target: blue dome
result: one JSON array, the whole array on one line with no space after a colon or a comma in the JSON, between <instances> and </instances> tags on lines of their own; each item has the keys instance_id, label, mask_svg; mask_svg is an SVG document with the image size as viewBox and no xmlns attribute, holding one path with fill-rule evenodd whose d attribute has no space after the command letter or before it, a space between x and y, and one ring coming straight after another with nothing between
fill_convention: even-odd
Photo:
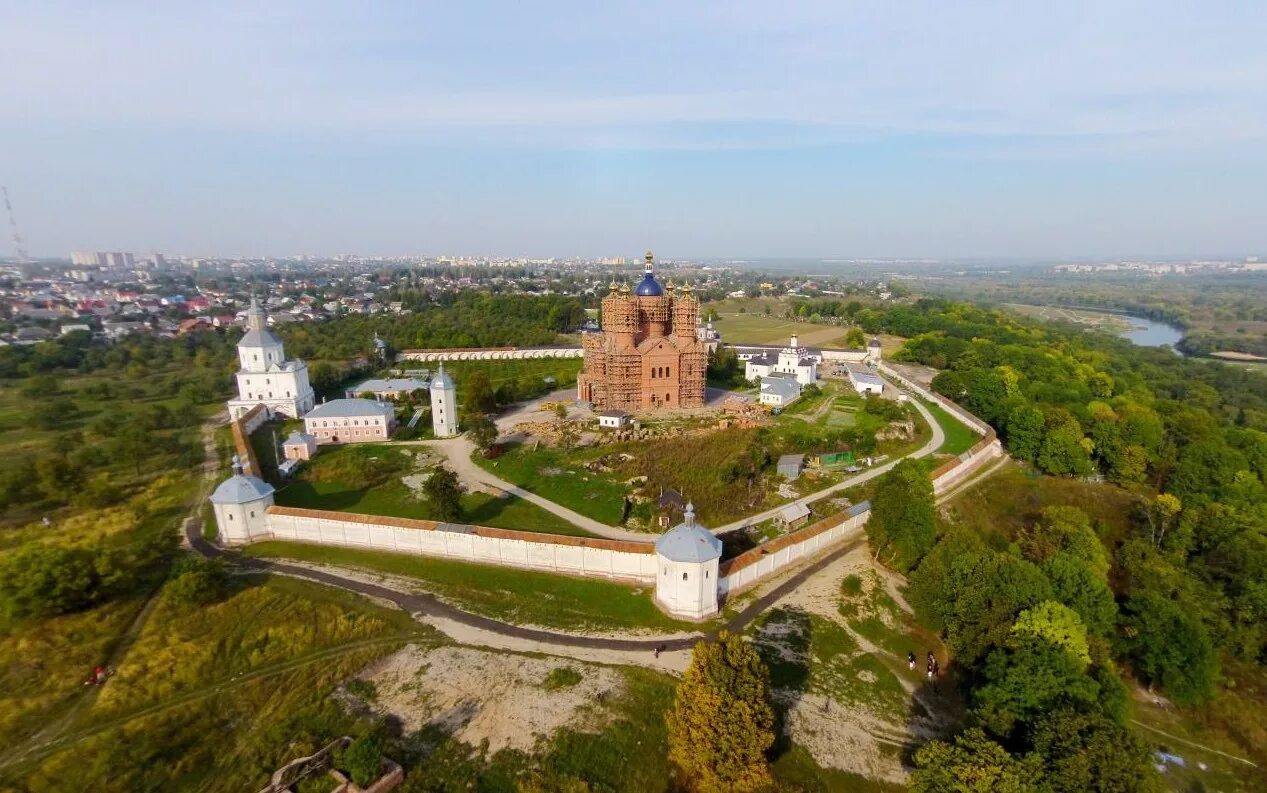
<instances>
[{"instance_id":1,"label":"blue dome","mask_svg":"<svg viewBox=\"0 0 1267 793\"><path fill-rule=\"evenodd\" d=\"M654 276L651 272L647 272L642 280L636 287L635 292L635 296L661 296L664 294L663 289L659 283L655 280Z\"/></svg>"}]
</instances>

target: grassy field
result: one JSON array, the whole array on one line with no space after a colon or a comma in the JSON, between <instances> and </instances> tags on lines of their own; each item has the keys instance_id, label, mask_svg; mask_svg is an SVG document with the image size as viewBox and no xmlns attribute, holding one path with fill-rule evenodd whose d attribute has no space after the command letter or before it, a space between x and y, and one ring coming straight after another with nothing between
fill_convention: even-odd
<instances>
[{"instance_id":1,"label":"grassy field","mask_svg":"<svg viewBox=\"0 0 1267 793\"><path fill-rule=\"evenodd\" d=\"M424 497L418 496L401 481L402 477L425 469L413 463L418 453L425 453L425 447L369 444L352 445L324 447L294 480L279 484L275 496L277 505L430 520L437 517L433 505ZM513 496L504 498L473 491L462 496L463 520L472 524L576 536L590 536L587 532L533 504ZM356 473L356 467L386 460L390 474L365 481L347 482L345 472Z\"/></svg>"},{"instance_id":2,"label":"grassy field","mask_svg":"<svg viewBox=\"0 0 1267 793\"><path fill-rule=\"evenodd\" d=\"M102 687L77 686L91 668L73 670L77 703L64 722L49 721L39 744L8 742L0 777L33 792L53 791L226 790L259 789L278 765L323 745L336 735L357 731L356 718L340 710L328 697L333 686L374 658L405 642L435 641L435 634L398 611L380 608L357 596L291 579L255 577L240 580L232 593L209 606L184 606L162 593L135 630L121 658L114 660L118 672ZM111 622L116 631L132 618L120 616ZM66 655L72 659L81 651L68 646ZM49 657L43 663L63 663Z\"/></svg>"},{"instance_id":3,"label":"grassy field","mask_svg":"<svg viewBox=\"0 0 1267 793\"><path fill-rule=\"evenodd\" d=\"M583 464L602 454L594 450L572 453L546 447L534 450L522 445L514 445L496 459L488 460L477 454L472 458L480 466L506 480L577 512L609 525L618 525L624 516L624 499L632 490L616 477L586 470Z\"/></svg>"},{"instance_id":4,"label":"grassy field","mask_svg":"<svg viewBox=\"0 0 1267 793\"><path fill-rule=\"evenodd\" d=\"M929 402L924 402L925 406L938 422L942 429L946 439L936 452L940 454L958 455L971 449L982 437L972 429L957 419L939 405Z\"/></svg>"},{"instance_id":5,"label":"grassy field","mask_svg":"<svg viewBox=\"0 0 1267 793\"><path fill-rule=\"evenodd\" d=\"M668 618L652 604L650 591L613 582L385 552L336 548L288 542L263 542L244 549L243 554L259 558L281 558L358 568L417 579L421 588L473 612L512 623L531 624L561 629L610 631L643 628L664 631L691 630L694 626Z\"/></svg>"},{"instance_id":6,"label":"grassy field","mask_svg":"<svg viewBox=\"0 0 1267 793\"><path fill-rule=\"evenodd\" d=\"M1022 527L1037 522L1044 507L1061 505L1076 507L1089 515L1102 539L1110 546L1124 537L1130 526L1130 515L1137 498L1131 491L1109 484L1054 477L1044 477L1018 463L1011 463L954 496L943 508L950 521L973 527L999 549L1005 549Z\"/></svg>"}]
</instances>

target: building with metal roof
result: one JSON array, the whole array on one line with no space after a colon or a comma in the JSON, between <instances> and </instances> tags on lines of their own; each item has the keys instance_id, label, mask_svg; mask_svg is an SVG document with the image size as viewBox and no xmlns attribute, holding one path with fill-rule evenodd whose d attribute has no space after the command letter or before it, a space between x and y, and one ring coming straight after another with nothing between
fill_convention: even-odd
<instances>
[{"instance_id":1,"label":"building with metal roof","mask_svg":"<svg viewBox=\"0 0 1267 793\"><path fill-rule=\"evenodd\" d=\"M688 503L682 522L659 537L655 545L658 566L656 592L656 601L672 615L700 620L718 611L718 570L722 549L722 542L705 527L696 523L693 504Z\"/></svg>"}]
</instances>

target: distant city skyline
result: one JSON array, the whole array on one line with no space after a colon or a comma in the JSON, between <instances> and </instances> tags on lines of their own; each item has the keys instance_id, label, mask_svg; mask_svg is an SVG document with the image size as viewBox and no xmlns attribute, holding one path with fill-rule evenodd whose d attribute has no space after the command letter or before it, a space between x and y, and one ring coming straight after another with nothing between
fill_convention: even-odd
<instances>
[{"instance_id":1,"label":"distant city skyline","mask_svg":"<svg viewBox=\"0 0 1267 793\"><path fill-rule=\"evenodd\" d=\"M1071 258L1251 255L1267 250L1267 50L1261 46L1267 7L1252 3L936 4L618 3L614 4L380 3L89 4L50 2L5 10L9 79L0 83L0 184L8 185L19 227L31 255L68 257L73 250L286 256L305 251L373 255L631 256L650 247L669 258ZM14 253L6 233L0 257Z\"/></svg>"}]
</instances>

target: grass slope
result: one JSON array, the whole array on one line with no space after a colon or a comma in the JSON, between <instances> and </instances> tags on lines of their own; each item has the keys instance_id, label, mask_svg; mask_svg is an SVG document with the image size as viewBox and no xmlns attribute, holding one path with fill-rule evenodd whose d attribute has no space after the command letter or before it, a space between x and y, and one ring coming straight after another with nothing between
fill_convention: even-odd
<instances>
[{"instance_id":1,"label":"grass slope","mask_svg":"<svg viewBox=\"0 0 1267 793\"><path fill-rule=\"evenodd\" d=\"M299 543L275 541L255 544L243 550L244 555L259 558L279 558L349 567L417 579L421 589L435 594L474 613L512 623L530 624L559 629L611 631L645 628L660 631L694 630L697 626L668 618L653 604L650 591L613 582L378 551L326 547Z\"/></svg>"}]
</instances>

